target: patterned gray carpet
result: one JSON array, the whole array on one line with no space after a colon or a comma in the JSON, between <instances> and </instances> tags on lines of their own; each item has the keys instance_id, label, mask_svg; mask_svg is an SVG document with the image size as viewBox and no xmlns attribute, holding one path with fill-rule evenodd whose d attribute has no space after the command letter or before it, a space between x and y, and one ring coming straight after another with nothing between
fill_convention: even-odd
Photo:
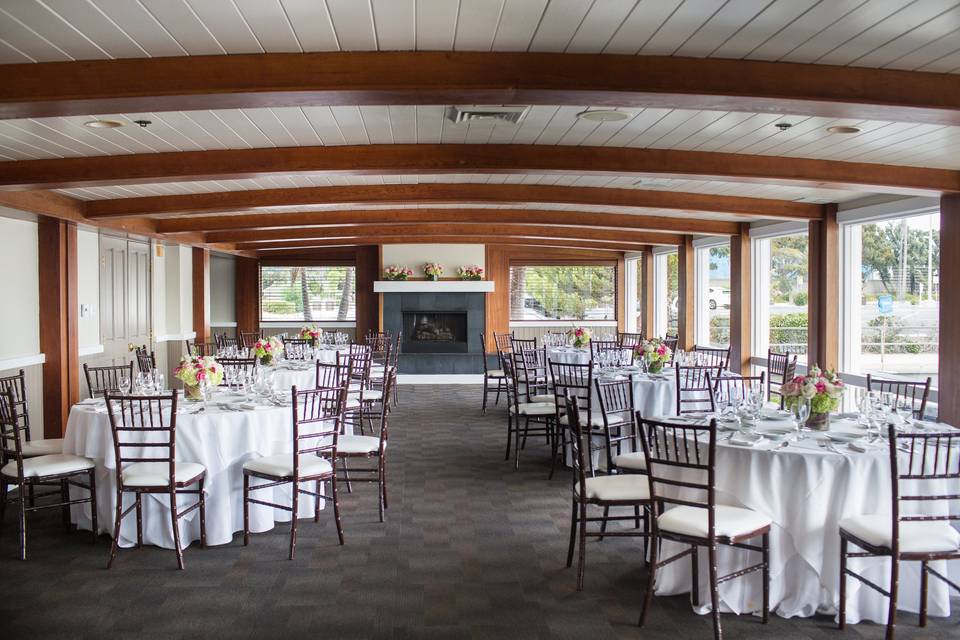
<instances>
[{"instance_id":1,"label":"patterned gray carpet","mask_svg":"<svg viewBox=\"0 0 960 640\"><path fill-rule=\"evenodd\" d=\"M186 571L178 572L172 552L154 548L122 551L114 570L104 570L110 543L105 535L93 547L87 534L64 534L57 511L36 514L29 522L30 560L18 562L14 520L8 512L0 542L0 638L14 638L278 638L593 638L712 638L710 617L693 614L685 597L655 598L646 628L635 627L644 576L637 540L612 538L588 543L585 592L576 593L574 571L564 567L569 518L569 480L566 472L549 482L547 448L532 442L523 454L520 472L504 461L504 405L481 418L478 386L446 388L420 386L402 388L401 404L392 421L389 466L390 507L385 525L378 522L374 486L362 485L343 497L346 546L338 547L330 510L325 510L320 525L306 519L299 528L298 557L287 561L288 528L257 535L246 549L238 537L229 545L202 550L195 546L186 550ZM765 627L753 616L723 616L726 638L883 638L883 627L863 623L838 633L829 617L784 620L775 616ZM950 620L934 619L926 630L916 629L916 615L902 614L898 638L960 638L960 614Z\"/></svg>"}]
</instances>

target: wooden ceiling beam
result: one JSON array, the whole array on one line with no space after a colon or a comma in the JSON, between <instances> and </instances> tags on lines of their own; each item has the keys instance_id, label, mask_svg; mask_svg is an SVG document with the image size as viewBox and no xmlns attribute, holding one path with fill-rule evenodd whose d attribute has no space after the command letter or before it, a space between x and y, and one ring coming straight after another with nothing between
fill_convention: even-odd
<instances>
[{"instance_id":1,"label":"wooden ceiling beam","mask_svg":"<svg viewBox=\"0 0 960 640\"><path fill-rule=\"evenodd\" d=\"M329 53L262 54L57 62L0 66L0 118L24 118L112 113L319 105L452 104L519 104L586 105L645 108L659 107L803 115L960 125L960 79L958 75L808 64L662 56L533 53L427 52L339 52Z\"/></svg>"},{"instance_id":2,"label":"wooden ceiling beam","mask_svg":"<svg viewBox=\"0 0 960 640\"><path fill-rule=\"evenodd\" d=\"M538 224L637 230L641 231L722 235L732 235L739 232L739 222L695 218L691 216L662 216L550 210L460 208L455 209L411 208L407 209L382 209L235 215L156 219L157 229L164 233L232 231L237 230L268 230L288 228L310 228L341 224L388 223L467 222L497 224Z\"/></svg>"},{"instance_id":3,"label":"wooden ceiling beam","mask_svg":"<svg viewBox=\"0 0 960 640\"><path fill-rule=\"evenodd\" d=\"M734 181L884 192L912 195L939 195L945 192L960 192L960 171L953 170L802 158L662 149L531 145L502 145L401 144L349 146L236 149L16 161L0 164L0 188L43 189L171 182L187 180L219 180L260 178L278 174L299 173L358 176L369 175L501 174L543 175L547 174L648 177Z\"/></svg>"},{"instance_id":4,"label":"wooden ceiling beam","mask_svg":"<svg viewBox=\"0 0 960 640\"><path fill-rule=\"evenodd\" d=\"M176 214L186 215L265 210L281 211L313 205L410 204L450 204L481 203L489 204L534 203L570 204L584 206L611 206L677 210L691 212L723 213L770 218L818 220L822 217L821 205L782 200L634 189L504 184L446 183L425 184L290 188L96 200L86 202L86 214L90 219Z\"/></svg>"},{"instance_id":5,"label":"wooden ceiling beam","mask_svg":"<svg viewBox=\"0 0 960 640\"><path fill-rule=\"evenodd\" d=\"M308 249L385 244L425 243L460 244L520 245L529 246L599 250L615 252L638 251L638 245L615 242L579 240L565 238L553 239L531 238L517 238L506 236L448 236L434 235L362 236L327 239L311 239L289 242L279 242L258 244L238 243L232 245L232 251L255 252L259 255L276 255L283 252L300 253Z\"/></svg>"},{"instance_id":6,"label":"wooden ceiling beam","mask_svg":"<svg viewBox=\"0 0 960 640\"><path fill-rule=\"evenodd\" d=\"M204 235L207 243L222 243L233 242L253 245L277 241L344 237L361 235L371 237L380 235L393 236L406 234L423 236L432 235L452 236L465 235L507 236L531 238L567 238L577 240L598 240L637 244L678 245L682 238L680 234L658 233L576 227L512 224L495 225L470 223L424 223L420 224L366 224L303 228L289 228L269 230L248 230L215 232Z\"/></svg>"}]
</instances>

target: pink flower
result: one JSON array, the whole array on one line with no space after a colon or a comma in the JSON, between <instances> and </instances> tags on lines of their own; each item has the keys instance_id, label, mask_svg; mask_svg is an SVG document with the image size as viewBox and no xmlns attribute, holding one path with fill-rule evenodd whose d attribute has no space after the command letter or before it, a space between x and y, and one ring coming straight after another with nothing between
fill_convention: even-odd
<instances>
[{"instance_id":1,"label":"pink flower","mask_svg":"<svg viewBox=\"0 0 960 640\"><path fill-rule=\"evenodd\" d=\"M662 344L658 346L657 351L658 355L663 356L665 355L666 351L666 346Z\"/></svg>"},{"instance_id":2,"label":"pink flower","mask_svg":"<svg viewBox=\"0 0 960 640\"><path fill-rule=\"evenodd\" d=\"M818 393L823 393L826 391L826 387L824 383L822 382L818 382L814 385Z\"/></svg>"}]
</instances>

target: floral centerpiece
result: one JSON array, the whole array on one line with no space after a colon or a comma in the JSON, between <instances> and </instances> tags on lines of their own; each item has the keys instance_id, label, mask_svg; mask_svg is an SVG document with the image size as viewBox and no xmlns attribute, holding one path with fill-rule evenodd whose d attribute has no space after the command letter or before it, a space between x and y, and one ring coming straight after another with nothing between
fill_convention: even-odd
<instances>
[{"instance_id":1,"label":"floral centerpiece","mask_svg":"<svg viewBox=\"0 0 960 640\"><path fill-rule=\"evenodd\" d=\"M834 370L823 371L815 365L809 368L806 376L796 376L790 381L783 384L780 391L785 399L785 406L789 409L794 409L800 401L810 401L810 413L806 423L809 428L819 430L826 430L829 426L829 413L838 409L845 385Z\"/></svg>"},{"instance_id":2,"label":"floral centerpiece","mask_svg":"<svg viewBox=\"0 0 960 640\"><path fill-rule=\"evenodd\" d=\"M462 266L458 268L458 275L461 280L478 281L483 279L484 269L479 266Z\"/></svg>"},{"instance_id":3,"label":"floral centerpiece","mask_svg":"<svg viewBox=\"0 0 960 640\"><path fill-rule=\"evenodd\" d=\"M384 269L384 276L386 280L395 281L404 281L413 275L413 271L404 266L392 265Z\"/></svg>"},{"instance_id":4,"label":"floral centerpiece","mask_svg":"<svg viewBox=\"0 0 960 640\"><path fill-rule=\"evenodd\" d=\"M439 279L443 272L443 267L438 263L425 263L423 267L424 274L431 280L435 281Z\"/></svg>"},{"instance_id":5,"label":"floral centerpiece","mask_svg":"<svg viewBox=\"0 0 960 640\"><path fill-rule=\"evenodd\" d=\"M279 338L272 336L268 338L262 338L253 345L253 352L255 357L259 359L261 364L268 365L272 363L274 358L283 352L283 345Z\"/></svg>"},{"instance_id":6,"label":"floral centerpiece","mask_svg":"<svg viewBox=\"0 0 960 640\"><path fill-rule=\"evenodd\" d=\"M655 339L647 340L636 346L634 350L634 356L643 359L646 363L648 372L656 374L660 372L665 364L667 364L672 358L672 351L663 340L656 338Z\"/></svg>"},{"instance_id":7,"label":"floral centerpiece","mask_svg":"<svg viewBox=\"0 0 960 640\"><path fill-rule=\"evenodd\" d=\"M202 396L200 386L205 379L213 386L221 384L223 377L223 369L213 356L197 357L199 356L182 357L179 365L174 371L174 376L183 383L186 397L199 400Z\"/></svg>"},{"instance_id":8,"label":"floral centerpiece","mask_svg":"<svg viewBox=\"0 0 960 640\"><path fill-rule=\"evenodd\" d=\"M581 348L586 347L590 341L590 334L589 330L583 327L576 327L571 329L567 332L567 336L575 348Z\"/></svg>"},{"instance_id":9,"label":"floral centerpiece","mask_svg":"<svg viewBox=\"0 0 960 640\"><path fill-rule=\"evenodd\" d=\"M322 332L320 328L314 325L309 325L301 328L299 335L300 339L310 340L311 344L315 345L319 339Z\"/></svg>"}]
</instances>

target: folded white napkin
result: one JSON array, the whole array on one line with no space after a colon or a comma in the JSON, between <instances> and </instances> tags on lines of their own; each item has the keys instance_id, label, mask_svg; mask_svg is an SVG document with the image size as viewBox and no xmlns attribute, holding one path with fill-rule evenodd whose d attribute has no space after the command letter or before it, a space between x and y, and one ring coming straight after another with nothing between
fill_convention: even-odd
<instances>
[{"instance_id":1,"label":"folded white napkin","mask_svg":"<svg viewBox=\"0 0 960 640\"><path fill-rule=\"evenodd\" d=\"M758 445L766 439L758 434L738 433L729 440L730 443L737 446L742 446L753 447Z\"/></svg>"},{"instance_id":2,"label":"folded white napkin","mask_svg":"<svg viewBox=\"0 0 960 640\"><path fill-rule=\"evenodd\" d=\"M886 449L886 445L875 443L870 443L866 441L852 441L847 445L850 450L861 453L864 453L876 451L880 449Z\"/></svg>"}]
</instances>

